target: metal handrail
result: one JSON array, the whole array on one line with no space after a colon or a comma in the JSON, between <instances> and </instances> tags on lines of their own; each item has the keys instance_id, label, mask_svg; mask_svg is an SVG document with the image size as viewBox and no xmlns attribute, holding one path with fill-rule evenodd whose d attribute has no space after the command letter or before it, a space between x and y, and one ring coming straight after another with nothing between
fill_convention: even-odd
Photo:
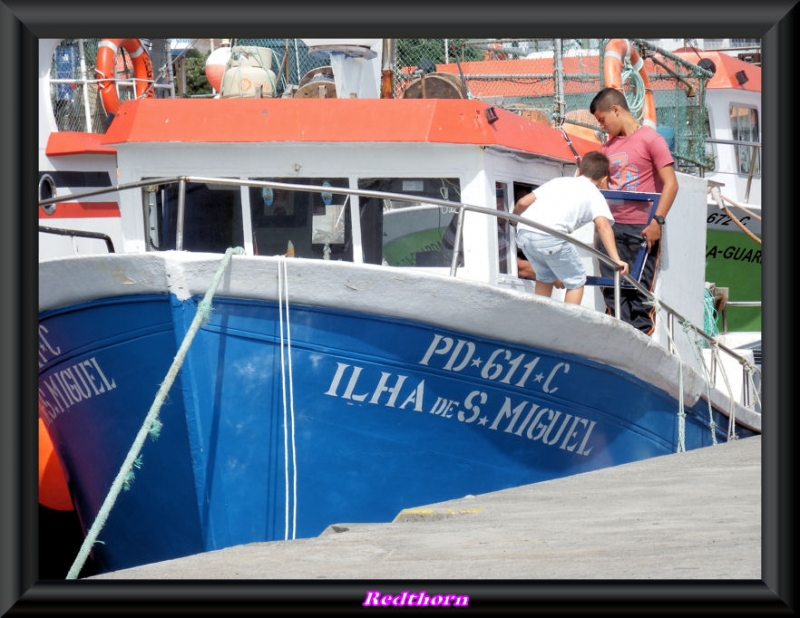
<instances>
[{"instance_id":1,"label":"metal handrail","mask_svg":"<svg viewBox=\"0 0 800 618\"><path fill-rule=\"evenodd\" d=\"M115 251L112 239L108 235L103 233L52 227L39 225L38 230L39 232L65 236L89 238L103 240L109 253L114 253Z\"/></svg>"}]
</instances>

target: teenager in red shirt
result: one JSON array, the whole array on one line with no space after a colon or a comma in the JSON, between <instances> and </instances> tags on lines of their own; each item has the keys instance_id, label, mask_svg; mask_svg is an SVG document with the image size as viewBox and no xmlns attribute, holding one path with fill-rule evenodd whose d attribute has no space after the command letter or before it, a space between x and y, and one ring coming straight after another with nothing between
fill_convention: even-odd
<instances>
[{"instance_id":1,"label":"teenager in red shirt","mask_svg":"<svg viewBox=\"0 0 800 618\"><path fill-rule=\"evenodd\" d=\"M665 139L655 130L640 123L632 114L623 93L613 88L606 88L598 93L591 102L589 110L609 136L600 149L610 159L609 189L616 190L660 193L658 208L652 220L648 224L650 203L642 201L631 201L610 205L615 222L613 228L619 256L632 267L639 249L638 238L646 237L648 254L639 283L651 292L654 288L660 256L660 241L665 220L679 189L673 159ZM655 307L645 304L647 298L636 290L622 289L621 294L621 318L646 334L653 335ZM614 301L614 288L604 288L603 292L609 313L613 313ZM613 276L612 271L601 262L601 272L604 277ZM597 243L597 248L602 251L602 243Z\"/></svg>"}]
</instances>

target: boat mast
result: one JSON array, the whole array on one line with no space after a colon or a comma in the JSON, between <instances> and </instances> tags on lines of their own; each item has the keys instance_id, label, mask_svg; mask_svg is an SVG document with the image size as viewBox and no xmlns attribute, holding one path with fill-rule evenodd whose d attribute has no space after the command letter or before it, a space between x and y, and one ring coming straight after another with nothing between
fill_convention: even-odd
<instances>
[{"instance_id":1,"label":"boat mast","mask_svg":"<svg viewBox=\"0 0 800 618\"><path fill-rule=\"evenodd\" d=\"M394 98L393 76L393 72L395 64L396 48L396 39L382 39L382 64L381 83L380 98L385 99L389 99Z\"/></svg>"},{"instance_id":2,"label":"boat mast","mask_svg":"<svg viewBox=\"0 0 800 618\"><path fill-rule=\"evenodd\" d=\"M559 128L563 125L564 116L564 112L566 105L563 92L563 76L562 53L562 39L554 39L554 97L554 125Z\"/></svg>"}]
</instances>

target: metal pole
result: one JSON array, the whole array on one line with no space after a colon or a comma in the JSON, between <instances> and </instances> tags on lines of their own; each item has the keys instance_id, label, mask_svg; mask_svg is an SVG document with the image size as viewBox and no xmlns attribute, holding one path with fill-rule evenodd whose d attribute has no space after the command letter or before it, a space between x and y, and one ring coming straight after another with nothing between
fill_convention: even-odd
<instances>
[{"instance_id":1,"label":"metal pole","mask_svg":"<svg viewBox=\"0 0 800 618\"><path fill-rule=\"evenodd\" d=\"M563 77L562 54L562 39L554 39L554 73L555 95L555 110L554 119L556 127L561 127L563 123L565 103L563 95Z\"/></svg>"},{"instance_id":2,"label":"metal pole","mask_svg":"<svg viewBox=\"0 0 800 618\"><path fill-rule=\"evenodd\" d=\"M395 39L383 39L382 46L382 63L381 86L380 98L385 99L389 99L394 98L393 73L395 62Z\"/></svg>"},{"instance_id":3,"label":"metal pole","mask_svg":"<svg viewBox=\"0 0 800 618\"><path fill-rule=\"evenodd\" d=\"M185 213L185 204L186 182L186 178L181 178L179 184L178 208L177 213L176 247L177 252L183 250L184 221Z\"/></svg>"},{"instance_id":4,"label":"metal pole","mask_svg":"<svg viewBox=\"0 0 800 618\"><path fill-rule=\"evenodd\" d=\"M86 132L93 133L93 128L91 120L91 112L89 98L89 91L86 70L84 43L84 39L78 39L79 52L80 68L82 83L84 94L84 107L86 127Z\"/></svg>"},{"instance_id":5,"label":"metal pole","mask_svg":"<svg viewBox=\"0 0 800 618\"><path fill-rule=\"evenodd\" d=\"M459 211L458 216L457 228L454 241L453 242L453 254L451 262L450 276L456 276L459 260L460 243L464 222L465 211L462 207Z\"/></svg>"},{"instance_id":6,"label":"metal pole","mask_svg":"<svg viewBox=\"0 0 800 618\"><path fill-rule=\"evenodd\" d=\"M748 174L745 193L744 197L744 201L746 204L749 200L749 195L754 174L755 167L756 163L756 159L758 155L758 146L753 145L751 152L751 162L750 169Z\"/></svg>"},{"instance_id":7,"label":"metal pole","mask_svg":"<svg viewBox=\"0 0 800 618\"><path fill-rule=\"evenodd\" d=\"M295 53L296 66L297 70L297 74L298 84L302 76L300 70L299 56L298 49L297 40L295 37L294 41Z\"/></svg>"}]
</instances>

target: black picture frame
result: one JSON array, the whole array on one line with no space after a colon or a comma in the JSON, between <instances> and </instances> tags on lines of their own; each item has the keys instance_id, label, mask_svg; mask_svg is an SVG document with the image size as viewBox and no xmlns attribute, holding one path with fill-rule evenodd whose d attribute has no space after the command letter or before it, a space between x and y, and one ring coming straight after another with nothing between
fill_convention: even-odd
<instances>
[{"instance_id":1,"label":"black picture frame","mask_svg":"<svg viewBox=\"0 0 800 618\"><path fill-rule=\"evenodd\" d=\"M794 283L790 249L796 199L790 185L796 159L791 137L796 135L796 114L790 98L798 8L791 1L726 5L706 0L648 5L626 2L515 3L445 4L408 2L375 5L311 2L285 6L264 2L197 3L159 2L103 4L96 2L51 3L40 0L4 0L0 5L0 61L6 70L2 97L2 228L2 397L0 439L0 611L8 615L77 613L82 614L147 613L221 614L314 611L322 613L358 611L369 583L343 580L317 581L37 581L36 414L36 334L37 278L35 106L38 38L62 36L153 36L249 36L269 30L283 36L338 36L379 31L386 36L522 36L659 37L663 36L706 37L714 35L763 38L763 191L767 214L763 221L763 384L764 432L762 438L762 581L492 581L448 582L448 591L461 590L472 598L470 611L490 610L497 613L572 614L655 612L663 614L684 612L734 614L794 613L793 499L793 405L789 398L790 346L795 329L786 293ZM402 582L404 586L435 587L436 582Z\"/></svg>"}]
</instances>

